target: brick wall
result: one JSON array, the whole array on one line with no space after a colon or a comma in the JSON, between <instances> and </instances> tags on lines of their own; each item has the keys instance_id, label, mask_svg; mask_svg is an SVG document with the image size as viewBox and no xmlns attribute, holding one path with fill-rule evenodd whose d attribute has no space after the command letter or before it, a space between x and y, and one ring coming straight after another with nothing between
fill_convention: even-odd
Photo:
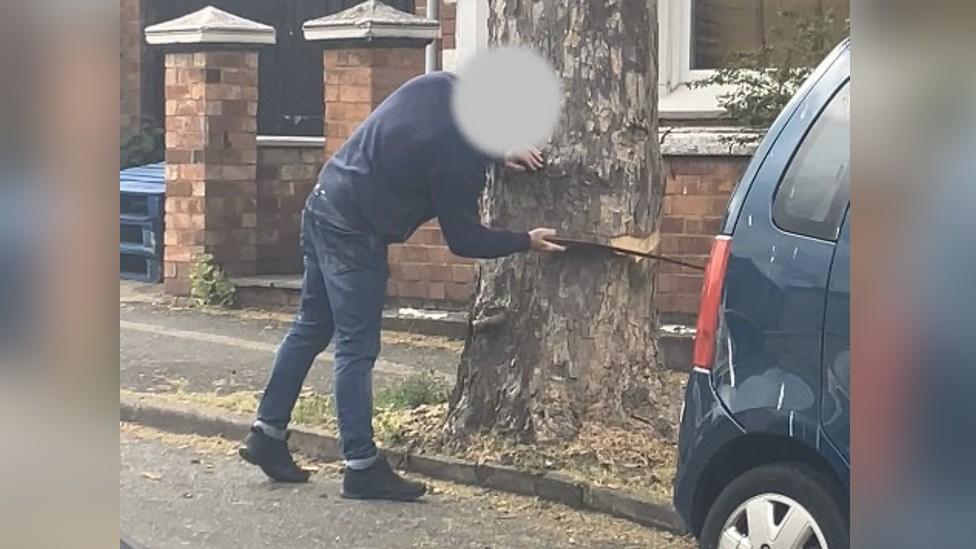
<instances>
[{"instance_id":1,"label":"brick wall","mask_svg":"<svg viewBox=\"0 0 976 549\"><path fill-rule=\"evenodd\" d=\"M664 157L666 187L663 205L661 232L661 253L693 263L704 264L710 251L712 240L719 230L722 217L726 210L729 194L747 165L749 158L738 156L714 157L692 156ZM679 322L689 322L697 312L702 280L701 272L673 264L661 263L658 268L657 289L657 300L660 310Z\"/></svg>"},{"instance_id":2,"label":"brick wall","mask_svg":"<svg viewBox=\"0 0 976 549\"><path fill-rule=\"evenodd\" d=\"M260 144L258 148L257 189L257 253L259 274L296 274L301 272L302 265L299 243L299 230L304 200L314 185L323 162L322 148L277 144L270 145ZM390 273L388 295L408 304L437 304L442 307L463 306L472 297L475 266L472 260L451 255L435 220L421 227L405 244L391 246L389 251Z\"/></svg>"},{"instance_id":3,"label":"brick wall","mask_svg":"<svg viewBox=\"0 0 976 549\"><path fill-rule=\"evenodd\" d=\"M141 80L142 64L143 25L141 15L141 0L120 0L120 126L124 128L133 128L137 127L141 114L141 100L142 84Z\"/></svg>"},{"instance_id":4,"label":"brick wall","mask_svg":"<svg viewBox=\"0 0 976 549\"><path fill-rule=\"evenodd\" d=\"M448 306L465 304L472 298L475 269L474 260L454 256L447 247L437 223L432 221L424 225L404 244L391 246L389 254L390 268L390 278L388 286L388 296L396 298L401 302L423 304L434 302L447 302Z\"/></svg>"},{"instance_id":5,"label":"brick wall","mask_svg":"<svg viewBox=\"0 0 976 549\"><path fill-rule=\"evenodd\" d=\"M456 48L456 41L455 37L456 27L456 11L457 5L455 1L451 3L442 3L441 8L441 15L440 19L442 28L442 47L446 50L452 50Z\"/></svg>"},{"instance_id":6,"label":"brick wall","mask_svg":"<svg viewBox=\"0 0 976 549\"><path fill-rule=\"evenodd\" d=\"M295 146L258 146L257 191L257 235L258 273L263 274L301 273L302 261L299 243L299 231L304 200L314 185L323 161L323 152L320 146L307 147Z\"/></svg>"}]
</instances>

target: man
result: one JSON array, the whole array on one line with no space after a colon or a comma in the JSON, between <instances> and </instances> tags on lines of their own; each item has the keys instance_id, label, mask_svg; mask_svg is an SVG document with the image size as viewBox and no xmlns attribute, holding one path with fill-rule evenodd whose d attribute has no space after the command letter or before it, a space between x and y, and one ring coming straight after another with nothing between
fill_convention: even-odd
<instances>
[{"instance_id":1,"label":"man","mask_svg":"<svg viewBox=\"0 0 976 549\"><path fill-rule=\"evenodd\" d=\"M563 250L545 239L556 232L542 227L526 233L485 228L479 223L478 202L484 184L485 168L493 159L473 147L461 134L449 110L456 77L444 72L417 77L400 87L371 114L324 167L303 211L302 238L305 270L300 311L280 347L255 422L239 453L245 460L260 467L272 479L285 482L306 482L309 475L295 464L287 448L287 426L306 375L316 356L336 337L334 376L335 401L345 469L342 493L347 498L413 500L425 494L426 486L400 478L373 444L371 371L380 349L380 325L388 275L387 244L405 241L420 225L436 216L452 253L465 257L492 258L529 250L548 252ZM505 164L515 170L537 170L543 166L543 156L535 149L507 156Z\"/></svg>"}]
</instances>

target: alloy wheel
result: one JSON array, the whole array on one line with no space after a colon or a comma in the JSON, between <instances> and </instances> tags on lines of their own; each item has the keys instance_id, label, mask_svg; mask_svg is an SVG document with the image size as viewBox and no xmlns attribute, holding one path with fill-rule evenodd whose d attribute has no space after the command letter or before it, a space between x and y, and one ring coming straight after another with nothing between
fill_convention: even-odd
<instances>
[{"instance_id":1,"label":"alloy wheel","mask_svg":"<svg viewBox=\"0 0 976 549\"><path fill-rule=\"evenodd\" d=\"M719 539L718 549L829 549L819 525L807 509L791 498L778 494L767 493L755 496L741 504L727 519Z\"/></svg>"}]
</instances>

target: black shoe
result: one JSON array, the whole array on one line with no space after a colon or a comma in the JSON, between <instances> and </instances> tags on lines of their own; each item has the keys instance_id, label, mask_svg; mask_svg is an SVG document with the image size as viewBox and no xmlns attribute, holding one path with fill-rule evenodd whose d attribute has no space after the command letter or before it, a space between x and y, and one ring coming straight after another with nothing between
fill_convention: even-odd
<instances>
[{"instance_id":1,"label":"black shoe","mask_svg":"<svg viewBox=\"0 0 976 549\"><path fill-rule=\"evenodd\" d=\"M275 481L293 483L300 483L308 481L310 473L298 467L293 460L287 445L287 440L281 440L268 436L258 427L252 426L251 431L244 440L243 446L239 448L238 454L246 461L261 468L266 475Z\"/></svg>"},{"instance_id":2,"label":"black shoe","mask_svg":"<svg viewBox=\"0 0 976 549\"><path fill-rule=\"evenodd\" d=\"M406 480L395 473L384 456L380 454L375 462L370 468L363 470L354 470L347 467L345 470L341 495L346 498L353 499L376 499L400 501L412 501L418 499L427 492L427 488L423 483Z\"/></svg>"}]
</instances>

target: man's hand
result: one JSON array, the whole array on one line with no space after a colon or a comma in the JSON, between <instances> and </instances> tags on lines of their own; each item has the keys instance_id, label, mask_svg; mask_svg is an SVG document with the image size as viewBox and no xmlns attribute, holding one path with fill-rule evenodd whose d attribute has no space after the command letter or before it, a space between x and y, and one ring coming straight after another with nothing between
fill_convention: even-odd
<instances>
[{"instance_id":1,"label":"man's hand","mask_svg":"<svg viewBox=\"0 0 976 549\"><path fill-rule=\"evenodd\" d=\"M527 170L535 171L544 167L545 161L541 151L534 147L530 147L523 151L512 152L506 155L505 162L506 167L515 171L523 172Z\"/></svg>"},{"instance_id":2,"label":"man's hand","mask_svg":"<svg viewBox=\"0 0 976 549\"><path fill-rule=\"evenodd\" d=\"M531 240L530 247L533 251L544 252L561 252L565 251L565 247L546 240L546 237L554 236L557 231L547 228L536 228L528 232Z\"/></svg>"}]
</instances>

